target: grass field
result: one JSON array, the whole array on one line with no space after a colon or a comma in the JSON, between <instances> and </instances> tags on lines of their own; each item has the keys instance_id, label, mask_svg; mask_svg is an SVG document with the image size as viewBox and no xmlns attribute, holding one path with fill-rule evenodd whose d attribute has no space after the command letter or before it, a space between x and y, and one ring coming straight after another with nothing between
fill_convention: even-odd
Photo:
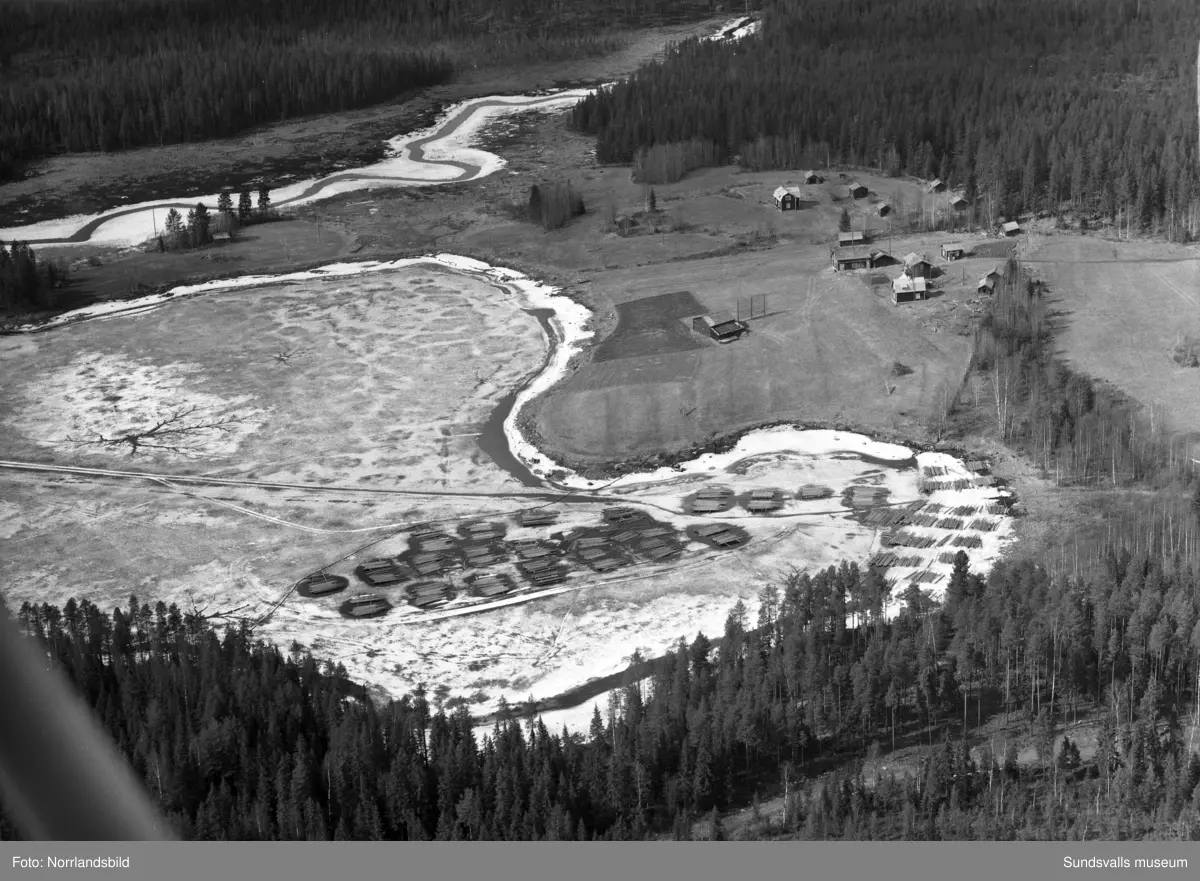
<instances>
[{"instance_id":1,"label":"grass field","mask_svg":"<svg viewBox=\"0 0 1200 881\"><path fill-rule=\"evenodd\" d=\"M655 352L646 345L617 360L597 357L582 366L536 404L536 430L549 447L575 462L593 462L688 448L716 435L729 433L771 420L790 419L809 424L847 424L878 431L920 434L945 389L954 392L971 356L968 337L926 332L920 325L922 304L900 310L890 302L890 288L871 288L864 273L834 273L825 253L778 248L720 257L592 274L590 295L614 303L622 318L641 315L651 328L659 326L639 304L656 303L669 292L686 290L708 311L736 311L738 299L756 293L767 293L767 315L749 321L751 333L732 345L707 344L676 319L676 334L693 336L693 346L668 345ZM622 345L634 332L619 322L614 336L602 343L597 354ZM896 361L913 367L913 374L896 380L890 376ZM655 337L645 332L635 338L646 344Z\"/></svg>"},{"instance_id":2,"label":"grass field","mask_svg":"<svg viewBox=\"0 0 1200 881\"><path fill-rule=\"evenodd\" d=\"M1053 307L1062 313L1062 331L1058 338L1061 353L1074 368L1111 384L1153 410L1156 417L1181 432L1200 432L1200 369L1180 365L1172 357L1177 346L1200 336L1200 259L1194 246L1106 241L1090 237L1045 237L1031 244L1028 259L1032 270L1049 284Z\"/></svg>"}]
</instances>

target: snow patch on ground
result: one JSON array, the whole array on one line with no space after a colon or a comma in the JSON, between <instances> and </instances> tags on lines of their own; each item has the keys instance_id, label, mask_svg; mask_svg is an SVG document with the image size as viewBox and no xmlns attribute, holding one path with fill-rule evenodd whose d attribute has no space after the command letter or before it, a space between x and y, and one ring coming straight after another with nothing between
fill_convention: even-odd
<instances>
[{"instance_id":1,"label":"snow patch on ground","mask_svg":"<svg viewBox=\"0 0 1200 881\"><path fill-rule=\"evenodd\" d=\"M156 425L166 423L159 433L145 437L139 451L185 455L225 456L234 453L242 441L262 424L263 410L247 406L248 398L226 400L196 389L192 380L204 371L202 365L178 363L159 365L118 354L83 353L66 366L43 377L26 392L24 403L10 417L12 425L35 442L50 448L110 449L124 456L134 450L131 443L110 444L113 439L153 430Z\"/></svg>"}]
</instances>

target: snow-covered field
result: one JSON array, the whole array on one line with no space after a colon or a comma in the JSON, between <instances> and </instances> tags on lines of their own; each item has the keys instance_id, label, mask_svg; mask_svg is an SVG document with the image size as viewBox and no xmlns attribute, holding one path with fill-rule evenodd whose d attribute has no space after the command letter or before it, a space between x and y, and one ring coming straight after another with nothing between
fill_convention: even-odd
<instances>
[{"instance_id":1,"label":"snow-covered field","mask_svg":"<svg viewBox=\"0 0 1200 881\"><path fill-rule=\"evenodd\" d=\"M7 428L24 439L27 451L56 442L62 464L73 464L64 437L106 434L164 408L172 396L218 413L234 408L245 417L248 433L191 438L221 474L346 490L342 497L239 487L188 489L69 482L45 496L36 477L22 477L11 494L18 511L0 510L0 529L21 547L2 569L10 600L64 601L69 595L100 595L106 603L123 602L135 587L142 599L207 603L255 618L272 609L295 579L319 568L350 576L358 561L403 552L407 535L395 535L358 551L370 530L473 516L507 517L527 504L526 491L475 447L471 428L504 391L538 368L540 328L524 308L553 308L560 345L520 396L504 428L513 450L537 474L557 468L519 434L516 415L529 400L554 384L589 337L587 309L513 271L446 254L428 258L331 266L272 278L244 278L178 288L170 296L123 304L139 345L125 345L124 322L88 320L115 315L77 312L52 333L5 338L0 357L19 354L38 369L0 385L0 393L17 415ZM426 618L402 605L381 619L349 621L336 610L341 598L307 599L294 595L277 609L260 631L285 648L297 642L393 696L423 684L442 699L465 699L482 715L506 700L544 699L625 668L634 652L655 656L702 632L716 637L739 598L754 618L758 591L795 569L811 571L851 559L863 563L881 549L882 530L853 517L840 496L851 485L887 489L887 504L931 502L979 509L1002 496L994 487L936 488L922 495L922 480L971 482L975 477L958 460L844 432L779 427L747 433L731 451L596 486L605 500L560 506L561 520L553 528L509 530L513 539L599 522L601 509L618 499L680 529L706 519L739 524L752 536L745 549L716 553L692 542L676 565L632 567L604 577L576 571L554 596L463 617ZM975 511L996 529L903 527L934 540L929 548L899 548L908 565L888 572L897 594L920 572L923 588L939 593L951 566L939 557L957 548L938 543L977 532L982 546L968 549L974 570L988 569L1012 534L1007 517ZM739 508L709 518L684 513L683 497L714 483L745 491L779 487L789 496L782 511L754 516ZM522 351L479 349L469 359L429 359L476 319L487 323L455 345L499 334ZM197 341L195 329L221 321L243 333L214 346ZM355 496L354 487L411 487L416 496ZM796 492L805 483L831 487L834 497L802 502ZM89 465L108 452L112 469L139 466L111 451L90 448ZM264 367L283 345L298 348L296 363ZM586 491L589 481L558 470L556 484ZM491 498L438 495L443 488L499 493ZM590 709L561 713L561 720L590 719ZM429 368L414 381L406 356ZM159 472L179 465L170 455L155 460ZM167 365L154 367L157 350L170 354ZM194 342L191 355L177 351L182 339ZM153 553L126 558L119 547ZM88 560L91 566L63 565L63 560Z\"/></svg>"}]
</instances>

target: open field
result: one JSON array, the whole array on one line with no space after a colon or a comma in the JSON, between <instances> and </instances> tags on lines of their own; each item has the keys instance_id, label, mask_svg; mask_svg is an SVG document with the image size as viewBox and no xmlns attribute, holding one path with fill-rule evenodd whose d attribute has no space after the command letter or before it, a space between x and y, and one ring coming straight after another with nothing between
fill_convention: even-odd
<instances>
[{"instance_id":1,"label":"open field","mask_svg":"<svg viewBox=\"0 0 1200 881\"><path fill-rule=\"evenodd\" d=\"M1157 243L1113 242L1087 237L1041 237L1029 250L1028 261L1035 274L1048 283L1054 308L1063 312L1063 329L1058 338L1061 353L1075 369L1107 382L1153 410L1156 417L1180 432L1200 432L1200 370L1175 361L1176 348L1200 337L1200 260L1195 247Z\"/></svg>"}]
</instances>

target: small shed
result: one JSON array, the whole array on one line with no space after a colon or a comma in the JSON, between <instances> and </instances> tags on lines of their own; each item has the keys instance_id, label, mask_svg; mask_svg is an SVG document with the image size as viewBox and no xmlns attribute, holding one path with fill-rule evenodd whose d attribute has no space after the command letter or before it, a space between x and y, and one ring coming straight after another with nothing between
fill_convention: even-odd
<instances>
[{"instance_id":1,"label":"small shed","mask_svg":"<svg viewBox=\"0 0 1200 881\"><path fill-rule=\"evenodd\" d=\"M905 274L912 278L927 278L931 275L932 269L932 264L924 254L919 254L915 252L911 252L903 258L904 270Z\"/></svg>"},{"instance_id":2,"label":"small shed","mask_svg":"<svg viewBox=\"0 0 1200 881\"><path fill-rule=\"evenodd\" d=\"M814 171L805 171L802 173L801 180L806 184L817 184L821 183L823 179Z\"/></svg>"},{"instance_id":3,"label":"small shed","mask_svg":"<svg viewBox=\"0 0 1200 881\"><path fill-rule=\"evenodd\" d=\"M854 199L865 198L869 192L868 188L860 182L856 181L851 181L847 186L847 192L850 198Z\"/></svg>"},{"instance_id":4,"label":"small shed","mask_svg":"<svg viewBox=\"0 0 1200 881\"><path fill-rule=\"evenodd\" d=\"M891 213L891 207L889 203L885 202L880 202L877 207L877 212L880 217L884 217Z\"/></svg>"},{"instance_id":5,"label":"small shed","mask_svg":"<svg viewBox=\"0 0 1200 881\"><path fill-rule=\"evenodd\" d=\"M1022 233L1022 229L1017 221L1009 221L1002 224L1002 231L1005 236L1014 236Z\"/></svg>"},{"instance_id":6,"label":"small shed","mask_svg":"<svg viewBox=\"0 0 1200 881\"><path fill-rule=\"evenodd\" d=\"M725 311L697 317L693 319L693 330L698 333L709 336L720 343L732 342L749 330L748 326L734 317L732 313Z\"/></svg>"},{"instance_id":7,"label":"small shed","mask_svg":"<svg viewBox=\"0 0 1200 881\"><path fill-rule=\"evenodd\" d=\"M979 280L977 287L978 293L992 294L995 288L996 280L995 273L990 273Z\"/></svg>"},{"instance_id":8,"label":"small shed","mask_svg":"<svg viewBox=\"0 0 1200 881\"><path fill-rule=\"evenodd\" d=\"M903 274L892 282L892 298L894 304L927 299L928 283L924 277L913 277Z\"/></svg>"},{"instance_id":9,"label":"small shed","mask_svg":"<svg viewBox=\"0 0 1200 881\"><path fill-rule=\"evenodd\" d=\"M962 259L965 255L965 247L959 242L942 243L941 250L941 254L944 259L951 261Z\"/></svg>"},{"instance_id":10,"label":"small shed","mask_svg":"<svg viewBox=\"0 0 1200 881\"><path fill-rule=\"evenodd\" d=\"M864 244L867 240L865 231L847 231L838 233L838 243L839 247Z\"/></svg>"},{"instance_id":11,"label":"small shed","mask_svg":"<svg viewBox=\"0 0 1200 881\"><path fill-rule=\"evenodd\" d=\"M924 188L927 193L935 193L943 191L946 187L946 184L939 178L935 178L935 179L927 183Z\"/></svg>"},{"instance_id":12,"label":"small shed","mask_svg":"<svg viewBox=\"0 0 1200 881\"><path fill-rule=\"evenodd\" d=\"M952 208L959 211L964 210L969 206L969 202L962 193L955 193L951 195L949 202Z\"/></svg>"},{"instance_id":13,"label":"small shed","mask_svg":"<svg viewBox=\"0 0 1200 881\"><path fill-rule=\"evenodd\" d=\"M778 186L773 193L773 199L776 208L782 211L791 210L795 210L801 207L802 199L802 193L798 186Z\"/></svg>"}]
</instances>

